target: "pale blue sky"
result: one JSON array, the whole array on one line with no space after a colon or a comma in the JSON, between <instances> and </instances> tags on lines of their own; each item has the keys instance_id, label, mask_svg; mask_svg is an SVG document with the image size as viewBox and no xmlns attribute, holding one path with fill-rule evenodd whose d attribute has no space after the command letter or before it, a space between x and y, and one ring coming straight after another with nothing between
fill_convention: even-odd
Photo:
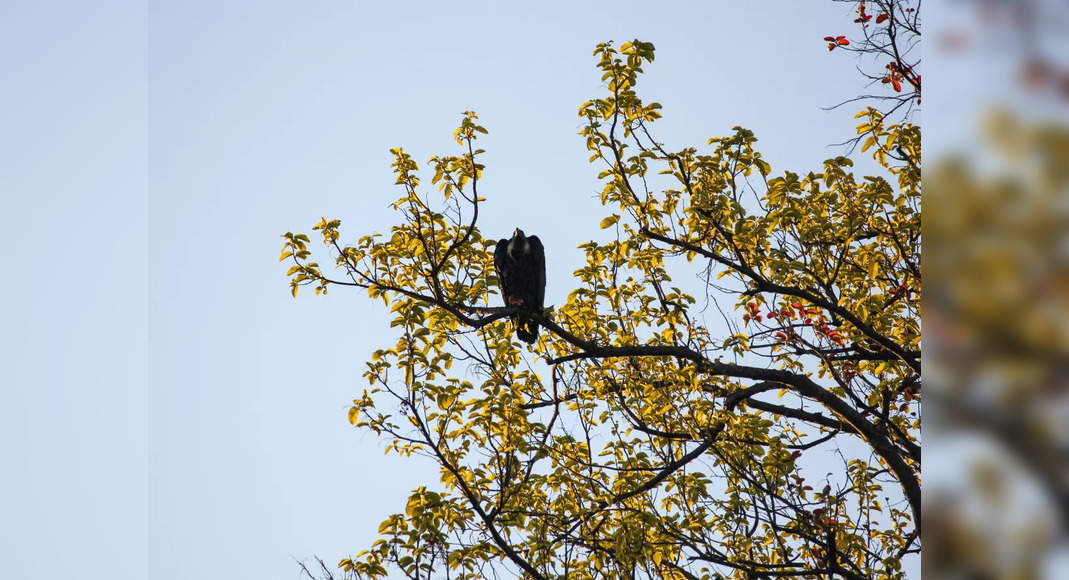
<instances>
[{"instance_id":1,"label":"pale blue sky","mask_svg":"<svg viewBox=\"0 0 1069 580\"><path fill-rule=\"evenodd\" d=\"M465 109L475 109L486 127L483 232L503 236L517 226L542 236L551 266L547 302L560 302L582 255L574 246L598 234L597 168L588 164L576 110L602 89L591 52L598 41L640 38L655 43L658 55L642 82L642 96L665 105L658 138L674 146L701 144L739 124L754 130L773 170L807 171L840 151L825 146L851 136L853 108L831 113L820 110L862 90L850 56L826 53L821 37L851 29L849 7L829 2L505 3L372 3L338 0L295 2L150 2L36 6L32 2L3 17L0 47L8 75L2 111L4 133L0 189L4 192L3 231L15 236L4 245L2 347L5 357L5 403L1 406L0 575L10 578L297 578L293 560L319 554L330 563L366 547L385 515L402 509L408 490L438 476L431 465L383 456L380 442L349 427L346 404L363 388L362 361L391 338L383 311L358 293L291 299L278 255L283 231L308 231L321 216L340 218L349 235L386 230L394 218L385 206L396 197L387 149L402 145L422 164L430 155L453 152L451 133Z\"/></svg>"}]
</instances>

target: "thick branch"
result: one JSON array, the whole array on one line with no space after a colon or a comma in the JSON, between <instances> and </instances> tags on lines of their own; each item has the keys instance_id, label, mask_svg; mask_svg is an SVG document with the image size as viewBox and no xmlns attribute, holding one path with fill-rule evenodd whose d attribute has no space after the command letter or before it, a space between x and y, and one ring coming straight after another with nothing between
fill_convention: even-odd
<instances>
[{"instance_id":1,"label":"thick branch","mask_svg":"<svg viewBox=\"0 0 1069 580\"><path fill-rule=\"evenodd\" d=\"M921 372L919 355L907 351L890 339L878 332L847 309L805 289L777 284L768 280L744 264L726 264L737 272L744 275L754 283L756 291L778 293L803 299L839 316L857 328L865 335L893 354L917 373ZM641 233L650 238L691 251L703 256L716 260L721 258L715 253L690 243L658 234L643 228Z\"/></svg>"}]
</instances>

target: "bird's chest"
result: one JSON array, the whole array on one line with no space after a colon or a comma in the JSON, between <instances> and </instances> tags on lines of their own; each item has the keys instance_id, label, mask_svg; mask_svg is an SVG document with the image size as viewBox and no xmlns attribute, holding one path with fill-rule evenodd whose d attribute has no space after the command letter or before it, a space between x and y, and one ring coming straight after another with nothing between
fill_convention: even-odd
<instances>
[{"instance_id":1,"label":"bird's chest","mask_svg":"<svg viewBox=\"0 0 1069 580\"><path fill-rule=\"evenodd\" d=\"M516 261L520 261L526 259L529 253L530 249L529 243L525 240L522 242L518 242L515 239L508 244L508 254L511 260Z\"/></svg>"}]
</instances>

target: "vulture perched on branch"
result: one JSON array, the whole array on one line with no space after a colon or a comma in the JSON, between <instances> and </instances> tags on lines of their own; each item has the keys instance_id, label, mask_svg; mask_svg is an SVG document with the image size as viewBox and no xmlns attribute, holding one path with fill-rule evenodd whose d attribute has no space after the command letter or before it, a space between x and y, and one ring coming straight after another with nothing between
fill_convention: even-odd
<instances>
[{"instance_id":1,"label":"vulture perched on branch","mask_svg":"<svg viewBox=\"0 0 1069 580\"><path fill-rule=\"evenodd\" d=\"M497 244L494 257L495 268L506 306L515 306L521 308L521 312L513 316L517 337L524 342L533 343L538 337L538 323L524 315L523 311L542 313L546 281L545 268L544 247L537 236L525 236L524 232L517 228L511 239L501 239Z\"/></svg>"}]
</instances>

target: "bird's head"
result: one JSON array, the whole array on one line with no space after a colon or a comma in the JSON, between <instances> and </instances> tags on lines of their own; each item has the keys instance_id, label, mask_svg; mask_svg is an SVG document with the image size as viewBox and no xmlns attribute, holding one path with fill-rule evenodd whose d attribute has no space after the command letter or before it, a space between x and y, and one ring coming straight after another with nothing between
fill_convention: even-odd
<instances>
[{"instance_id":1,"label":"bird's head","mask_svg":"<svg viewBox=\"0 0 1069 580\"><path fill-rule=\"evenodd\" d=\"M513 236L508 245L508 252L511 257L515 258L517 254L526 255L529 250L529 246L524 233L520 228L515 228Z\"/></svg>"}]
</instances>

